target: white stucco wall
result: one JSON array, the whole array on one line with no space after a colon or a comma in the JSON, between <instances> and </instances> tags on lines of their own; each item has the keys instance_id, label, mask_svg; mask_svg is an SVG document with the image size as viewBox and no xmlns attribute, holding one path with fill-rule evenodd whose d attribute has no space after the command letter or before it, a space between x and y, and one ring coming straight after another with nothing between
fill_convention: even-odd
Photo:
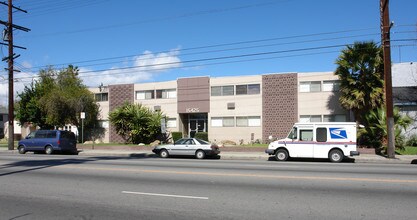
<instances>
[{"instance_id":1,"label":"white stucco wall","mask_svg":"<svg viewBox=\"0 0 417 220\"><path fill-rule=\"evenodd\" d=\"M250 95L217 96L210 96L210 111L208 118L209 138L213 141L220 142L226 140L230 140L239 144L242 139L244 144L251 142L251 134L254 133L254 140L258 139L262 139L262 123L256 127L236 127L236 117L243 116L261 116L260 120L262 121L262 75L257 75L255 76L247 76L225 77L210 78L210 86L223 86L232 85L255 84L260 84L260 94ZM212 117L235 117L235 127L213 127L211 121ZM227 103L235 103L235 109L230 111L227 107Z\"/></svg>"}]
</instances>

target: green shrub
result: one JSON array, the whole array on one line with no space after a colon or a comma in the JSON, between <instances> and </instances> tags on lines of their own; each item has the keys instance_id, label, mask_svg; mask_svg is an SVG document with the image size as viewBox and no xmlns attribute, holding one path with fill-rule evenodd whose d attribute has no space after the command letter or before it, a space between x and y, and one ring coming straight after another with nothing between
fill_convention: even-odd
<instances>
[{"instance_id":1,"label":"green shrub","mask_svg":"<svg viewBox=\"0 0 417 220\"><path fill-rule=\"evenodd\" d=\"M195 138L201 139L207 141L208 141L208 133L206 132L199 132L195 134Z\"/></svg>"},{"instance_id":2,"label":"green shrub","mask_svg":"<svg viewBox=\"0 0 417 220\"><path fill-rule=\"evenodd\" d=\"M177 140L182 138L183 136L182 132L171 132L171 135L174 142Z\"/></svg>"},{"instance_id":3,"label":"green shrub","mask_svg":"<svg viewBox=\"0 0 417 220\"><path fill-rule=\"evenodd\" d=\"M409 137L408 141L407 139L406 145L409 146L417 147L417 135L411 135L413 136Z\"/></svg>"}]
</instances>

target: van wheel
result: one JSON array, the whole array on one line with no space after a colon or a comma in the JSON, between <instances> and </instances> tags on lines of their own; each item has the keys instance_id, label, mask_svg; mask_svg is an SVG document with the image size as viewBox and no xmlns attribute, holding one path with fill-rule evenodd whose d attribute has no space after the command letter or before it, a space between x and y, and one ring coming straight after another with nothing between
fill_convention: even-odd
<instances>
[{"instance_id":1,"label":"van wheel","mask_svg":"<svg viewBox=\"0 0 417 220\"><path fill-rule=\"evenodd\" d=\"M287 160L289 156L287 151L284 149L281 149L277 150L277 151L275 155L275 159L278 161L285 161Z\"/></svg>"},{"instance_id":2,"label":"van wheel","mask_svg":"<svg viewBox=\"0 0 417 220\"><path fill-rule=\"evenodd\" d=\"M195 154L196 158L199 159L204 159L205 157L205 152L201 150L198 150Z\"/></svg>"},{"instance_id":3,"label":"van wheel","mask_svg":"<svg viewBox=\"0 0 417 220\"><path fill-rule=\"evenodd\" d=\"M335 162L336 163L341 162L344 158L343 152L337 149L333 149L335 150L330 151L329 155L329 159L331 162Z\"/></svg>"},{"instance_id":4,"label":"van wheel","mask_svg":"<svg viewBox=\"0 0 417 220\"><path fill-rule=\"evenodd\" d=\"M19 146L18 148L18 152L21 154L25 154L26 152L24 146Z\"/></svg>"},{"instance_id":5,"label":"van wheel","mask_svg":"<svg viewBox=\"0 0 417 220\"><path fill-rule=\"evenodd\" d=\"M167 150L165 149L164 149L159 152L159 156L162 158L168 158L169 156L169 154Z\"/></svg>"},{"instance_id":6,"label":"van wheel","mask_svg":"<svg viewBox=\"0 0 417 220\"><path fill-rule=\"evenodd\" d=\"M53 153L53 149L52 146L46 146L45 151L46 154L51 155Z\"/></svg>"}]
</instances>

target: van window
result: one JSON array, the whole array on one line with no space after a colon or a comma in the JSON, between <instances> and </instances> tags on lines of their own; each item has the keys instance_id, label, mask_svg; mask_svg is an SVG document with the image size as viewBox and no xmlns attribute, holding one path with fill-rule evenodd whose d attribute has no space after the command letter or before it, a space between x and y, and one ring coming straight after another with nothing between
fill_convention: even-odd
<instances>
[{"instance_id":1,"label":"van window","mask_svg":"<svg viewBox=\"0 0 417 220\"><path fill-rule=\"evenodd\" d=\"M300 139L298 140L303 141L312 141L313 139L313 130L300 130Z\"/></svg>"},{"instance_id":2,"label":"van window","mask_svg":"<svg viewBox=\"0 0 417 220\"><path fill-rule=\"evenodd\" d=\"M319 142L326 142L327 140L327 129L325 128L317 128L316 131L316 141Z\"/></svg>"},{"instance_id":3,"label":"van window","mask_svg":"<svg viewBox=\"0 0 417 220\"><path fill-rule=\"evenodd\" d=\"M46 138L56 138L56 133L58 132L54 131L47 131L47 135Z\"/></svg>"},{"instance_id":4,"label":"van window","mask_svg":"<svg viewBox=\"0 0 417 220\"><path fill-rule=\"evenodd\" d=\"M42 130L38 130L35 134L35 138L46 138L47 136L47 131Z\"/></svg>"},{"instance_id":5,"label":"van window","mask_svg":"<svg viewBox=\"0 0 417 220\"><path fill-rule=\"evenodd\" d=\"M31 131L27 137L28 139L33 138L35 137L36 133L36 131L33 131L32 133Z\"/></svg>"}]
</instances>

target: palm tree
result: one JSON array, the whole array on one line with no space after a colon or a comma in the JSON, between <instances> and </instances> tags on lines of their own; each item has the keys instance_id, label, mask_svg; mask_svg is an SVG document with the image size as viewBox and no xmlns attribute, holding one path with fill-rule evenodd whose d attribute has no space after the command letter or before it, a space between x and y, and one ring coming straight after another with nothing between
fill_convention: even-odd
<instances>
[{"instance_id":1,"label":"palm tree","mask_svg":"<svg viewBox=\"0 0 417 220\"><path fill-rule=\"evenodd\" d=\"M149 143L157 139L161 134L161 125L160 123L162 118L165 117L161 112L155 112L151 110L145 106L138 104L125 103L125 104L117 108L109 113L109 119L111 123L115 128L117 133L123 137L127 143Z\"/></svg>"},{"instance_id":2,"label":"palm tree","mask_svg":"<svg viewBox=\"0 0 417 220\"><path fill-rule=\"evenodd\" d=\"M382 147L382 150L386 150L387 140L387 134L386 111L382 108L378 108L372 111L371 111L363 118L367 121L369 125L367 127L363 128L361 132L365 134L370 141L371 139L376 148ZM401 114L399 108L395 107L393 112L394 122L395 126L394 127L395 140L396 148L400 149L400 150L404 149L404 143L405 145L404 137L402 134L408 127L412 122L412 120L409 116Z\"/></svg>"},{"instance_id":3,"label":"palm tree","mask_svg":"<svg viewBox=\"0 0 417 220\"><path fill-rule=\"evenodd\" d=\"M383 89L383 58L382 49L373 42L356 42L352 45L348 45L347 48L342 51L336 62L338 66L334 74L338 76L341 82L340 87L340 96L339 100L341 105L344 109L352 111L358 124L359 123L367 123L363 119L364 115L371 110L382 106L384 102Z\"/></svg>"}]
</instances>

